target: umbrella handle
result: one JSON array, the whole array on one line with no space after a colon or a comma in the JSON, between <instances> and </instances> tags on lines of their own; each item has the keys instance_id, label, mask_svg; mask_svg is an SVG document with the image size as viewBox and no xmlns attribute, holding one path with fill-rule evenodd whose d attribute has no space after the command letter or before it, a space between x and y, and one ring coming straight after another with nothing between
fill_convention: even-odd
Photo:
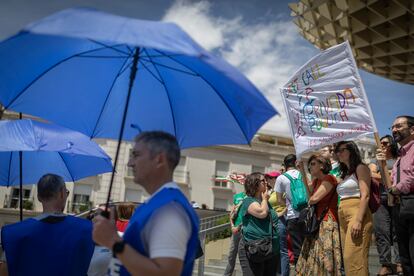
<instances>
[{"instance_id":1,"label":"umbrella handle","mask_svg":"<svg viewBox=\"0 0 414 276\"><path fill-rule=\"evenodd\" d=\"M99 215L100 215L108 219L110 218L110 214L108 210L104 210L100 212Z\"/></svg>"}]
</instances>

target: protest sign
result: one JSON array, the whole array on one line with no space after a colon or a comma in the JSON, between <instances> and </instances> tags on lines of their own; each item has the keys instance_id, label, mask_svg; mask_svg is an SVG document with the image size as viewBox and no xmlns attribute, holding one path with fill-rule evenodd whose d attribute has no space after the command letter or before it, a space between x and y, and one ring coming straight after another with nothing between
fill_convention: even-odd
<instances>
[{"instance_id":1,"label":"protest sign","mask_svg":"<svg viewBox=\"0 0 414 276\"><path fill-rule=\"evenodd\" d=\"M347 41L323 51L314 57L297 71L281 90L282 97L287 115L297 155L299 156L305 152L318 149L342 140L348 140L377 131L370 107L349 43Z\"/></svg>"}]
</instances>

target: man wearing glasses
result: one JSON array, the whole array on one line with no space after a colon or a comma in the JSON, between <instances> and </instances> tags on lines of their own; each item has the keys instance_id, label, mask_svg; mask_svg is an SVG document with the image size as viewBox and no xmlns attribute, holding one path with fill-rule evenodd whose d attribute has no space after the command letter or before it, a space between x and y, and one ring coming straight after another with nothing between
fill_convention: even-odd
<instances>
[{"instance_id":1,"label":"man wearing glasses","mask_svg":"<svg viewBox=\"0 0 414 276\"><path fill-rule=\"evenodd\" d=\"M173 182L173 173L180 159L180 150L177 139L170 134L160 131L140 132L135 139L135 144L128 165L133 170L134 182L142 186L150 196L134 213L123 236L119 236L115 227L114 212L111 211L110 219L100 216L94 217L93 237L95 242L112 250L113 256L108 275L137 275L190 276L192 273L195 257L200 244L198 236L199 222L197 215L185 196L181 191L177 183Z\"/></svg>"},{"instance_id":2,"label":"man wearing glasses","mask_svg":"<svg viewBox=\"0 0 414 276\"><path fill-rule=\"evenodd\" d=\"M396 231L398 239L398 244L400 253L400 257L404 272L404 275L414 275L414 116L398 116L395 120L391 128L392 134L396 142L401 146L399 156L393 167L392 174L392 187L390 188L390 192L395 195L399 195L401 203L398 217L395 219L396 223Z\"/></svg>"},{"instance_id":3,"label":"man wearing glasses","mask_svg":"<svg viewBox=\"0 0 414 276\"><path fill-rule=\"evenodd\" d=\"M92 230L92 225L90 221L72 216L68 216L63 213L69 192L66 188L64 180L60 176L52 174L47 174L40 178L37 188L38 198L43 207L43 214L37 217L27 219L17 223L4 226L1 231L1 241L2 247L5 252L5 257L3 254L3 263L0 270L0 275L86 275L94 250L94 245L91 234Z\"/></svg>"}]
</instances>

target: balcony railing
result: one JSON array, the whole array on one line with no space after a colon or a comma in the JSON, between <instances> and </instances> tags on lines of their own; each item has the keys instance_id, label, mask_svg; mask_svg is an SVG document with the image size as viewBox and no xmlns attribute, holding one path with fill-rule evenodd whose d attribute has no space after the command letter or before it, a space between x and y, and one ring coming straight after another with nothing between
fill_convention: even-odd
<instances>
[{"instance_id":1,"label":"balcony railing","mask_svg":"<svg viewBox=\"0 0 414 276\"><path fill-rule=\"evenodd\" d=\"M180 184L189 184L189 171L188 171L185 169L177 168L174 172L173 177L174 181Z\"/></svg>"},{"instance_id":2,"label":"balcony railing","mask_svg":"<svg viewBox=\"0 0 414 276\"><path fill-rule=\"evenodd\" d=\"M232 189L234 188L234 184L225 177L216 175L213 175L212 178L212 188L227 189Z\"/></svg>"}]
</instances>

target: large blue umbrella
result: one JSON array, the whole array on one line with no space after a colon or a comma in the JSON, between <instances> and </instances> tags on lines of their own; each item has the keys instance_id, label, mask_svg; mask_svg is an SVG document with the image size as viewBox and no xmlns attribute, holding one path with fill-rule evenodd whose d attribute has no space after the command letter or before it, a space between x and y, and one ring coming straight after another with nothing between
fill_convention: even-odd
<instances>
[{"instance_id":1,"label":"large blue umbrella","mask_svg":"<svg viewBox=\"0 0 414 276\"><path fill-rule=\"evenodd\" d=\"M6 121L0 121L0 186L8 186L28 184L34 184L39 180L41 176L47 173L53 173L62 176L64 180L73 182L86 177L112 171L112 166L110 157L94 142L88 137L83 134L55 125L34 121L27 119L22 120Z\"/></svg>"},{"instance_id":2,"label":"large blue umbrella","mask_svg":"<svg viewBox=\"0 0 414 276\"><path fill-rule=\"evenodd\" d=\"M163 130L176 136L182 148L220 144L247 144L260 127L277 112L253 84L231 65L203 49L175 24L130 19L88 9L69 9L57 13L29 25L21 32L0 44L0 102L8 109L35 115L79 131L91 137L113 138L130 140L141 131L152 130Z\"/></svg>"}]
</instances>

